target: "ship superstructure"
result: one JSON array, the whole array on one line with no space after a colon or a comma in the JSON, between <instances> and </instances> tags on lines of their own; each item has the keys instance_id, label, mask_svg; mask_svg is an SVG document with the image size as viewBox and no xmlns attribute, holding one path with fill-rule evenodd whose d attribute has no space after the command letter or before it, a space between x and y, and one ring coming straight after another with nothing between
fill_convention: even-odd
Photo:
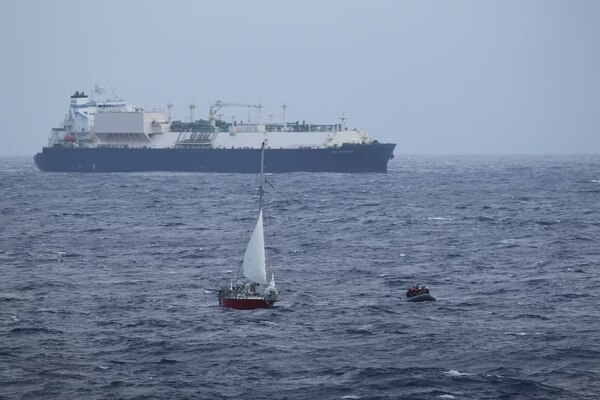
<instances>
[{"instance_id":1,"label":"ship superstructure","mask_svg":"<svg viewBox=\"0 0 600 400\"><path fill-rule=\"evenodd\" d=\"M97 114L104 112L113 112L128 113L136 111L136 107L130 105L116 95L114 99L109 99L98 101L92 99L82 91L76 91L70 98L69 109L60 128L54 128L49 138L49 146L51 147L59 145L74 144L85 147L94 145L97 141L94 135L94 128ZM96 85L95 91L98 95L102 94L104 90Z\"/></svg>"}]
</instances>

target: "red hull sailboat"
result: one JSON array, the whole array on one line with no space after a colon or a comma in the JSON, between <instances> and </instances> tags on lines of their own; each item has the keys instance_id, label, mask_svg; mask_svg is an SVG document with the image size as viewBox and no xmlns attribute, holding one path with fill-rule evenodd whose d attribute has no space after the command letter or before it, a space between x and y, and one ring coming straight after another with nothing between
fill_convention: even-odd
<instances>
[{"instance_id":1,"label":"red hull sailboat","mask_svg":"<svg viewBox=\"0 0 600 400\"><path fill-rule=\"evenodd\" d=\"M276 302L274 301L267 300L261 297L259 298L250 298L236 299L224 296L220 296L219 300L221 307L231 308L243 310L249 310L256 309L269 308Z\"/></svg>"},{"instance_id":2,"label":"red hull sailboat","mask_svg":"<svg viewBox=\"0 0 600 400\"><path fill-rule=\"evenodd\" d=\"M230 282L228 286L219 288L219 305L222 307L246 310L265 308L270 308L278 299L278 293L275 287L274 275L272 275L271 280L264 290L259 282L252 281L244 283L238 280L236 283ZM264 282L266 283L266 273Z\"/></svg>"},{"instance_id":3,"label":"red hull sailboat","mask_svg":"<svg viewBox=\"0 0 600 400\"><path fill-rule=\"evenodd\" d=\"M264 177L264 150L265 144L264 141L261 148L260 169L260 183L258 191L259 195L259 213L257 221L245 251L242 264L242 272L247 281L242 283L241 279L234 283L230 281L228 286L224 286L219 289L219 305L223 307L245 310L265 308L270 308L278 299L278 294L275 284L274 276L272 273L270 282L267 285L267 278L263 220L263 201L264 191L263 187Z\"/></svg>"}]
</instances>

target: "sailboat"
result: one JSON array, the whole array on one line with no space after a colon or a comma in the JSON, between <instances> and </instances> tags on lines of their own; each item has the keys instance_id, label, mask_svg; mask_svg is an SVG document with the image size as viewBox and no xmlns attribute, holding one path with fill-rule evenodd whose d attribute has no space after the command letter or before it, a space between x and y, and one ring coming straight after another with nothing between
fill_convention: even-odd
<instances>
[{"instance_id":1,"label":"sailboat","mask_svg":"<svg viewBox=\"0 0 600 400\"><path fill-rule=\"evenodd\" d=\"M243 276L249 281L243 283L240 279L236 282L230 281L227 286L220 287L219 292L219 305L223 307L246 310L264 308L270 308L278 299L278 293L275 284L274 274L272 274L269 282L267 285L267 277L264 234L263 219L263 200L264 194L263 183L267 182L264 178L264 154L265 142L263 142L261 147L260 160L260 183L258 191L259 197L259 210L257 222L248 242L243 258L242 267Z\"/></svg>"}]
</instances>

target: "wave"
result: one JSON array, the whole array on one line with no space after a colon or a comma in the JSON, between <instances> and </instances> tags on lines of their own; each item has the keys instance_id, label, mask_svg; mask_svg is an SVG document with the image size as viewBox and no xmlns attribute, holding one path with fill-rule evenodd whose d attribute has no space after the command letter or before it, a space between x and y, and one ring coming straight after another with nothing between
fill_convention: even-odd
<instances>
[{"instance_id":1,"label":"wave","mask_svg":"<svg viewBox=\"0 0 600 400\"><path fill-rule=\"evenodd\" d=\"M159 226L164 227L173 227L186 226L188 225L182 222L176 222L170 221L172 222L168 222L159 224Z\"/></svg>"},{"instance_id":2,"label":"wave","mask_svg":"<svg viewBox=\"0 0 600 400\"><path fill-rule=\"evenodd\" d=\"M46 334L50 334L52 335L65 333L60 330L42 327L20 327L18 328L14 328L10 330L10 333L14 335L27 335Z\"/></svg>"},{"instance_id":3,"label":"wave","mask_svg":"<svg viewBox=\"0 0 600 400\"><path fill-rule=\"evenodd\" d=\"M358 336L370 336L374 334L374 331L373 331L371 326L363 326L365 327L351 328L347 329L343 332L345 333L355 337Z\"/></svg>"},{"instance_id":4,"label":"wave","mask_svg":"<svg viewBox=\"0 0 600 400\"><path fill-rule=\"evenodd\" d=\"M452 377L459 377L470 376L474 376L477 374L471 373L461 372L457 370L451 370L443 372L443 374Z\"/></svg>"},{"instance_id":5,"label":"wave","mask_svg":"<svg viewBox=\"0 0 600 400\"><path fill-rule=\"evenodd\" d=\"M91 228L81 231L84 233L93 233L105 231L105 229L103 228Z\"/></svg>"},{"instance_id":6,"label":"wave","mask_svg":"<svg viewBox=\"0 0 600 400\"><path fill-rule=\"evenodd\" d=\"M160 364L175 364L179 362L180 361L175 360L162 358L163 359L159 359L161 360L157 362Z\"/></svg>"}]
</instances>

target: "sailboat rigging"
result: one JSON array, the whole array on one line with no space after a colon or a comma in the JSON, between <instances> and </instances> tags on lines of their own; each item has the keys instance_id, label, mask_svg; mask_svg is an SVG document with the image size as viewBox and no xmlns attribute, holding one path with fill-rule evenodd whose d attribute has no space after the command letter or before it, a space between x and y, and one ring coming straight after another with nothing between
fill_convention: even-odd
<instances>
[{"instance_id":1,"label":"sailboat rigging","mask_svg":"<svg viewBox=\"0 0 600 400\"><path fill-rule=\"evenodd\" d=\"M242 267L243 276L250 282L242 282L238 280L236 283L230 281L228 286L224 286L219 289L219 304L223 307L239 309L247 309L270 308L278 299L278 293L275 284L274 274L272 272L270 282L267 284L267 278L264 229L263 222L264 192L263 183L265 182L273 187L264 177L264 158L265 142L263 142L261 147L260 160L260 182L258 191L259 197L259 212L256 224L248 242L243 258Z\"/></svg>"}]
</instances>

